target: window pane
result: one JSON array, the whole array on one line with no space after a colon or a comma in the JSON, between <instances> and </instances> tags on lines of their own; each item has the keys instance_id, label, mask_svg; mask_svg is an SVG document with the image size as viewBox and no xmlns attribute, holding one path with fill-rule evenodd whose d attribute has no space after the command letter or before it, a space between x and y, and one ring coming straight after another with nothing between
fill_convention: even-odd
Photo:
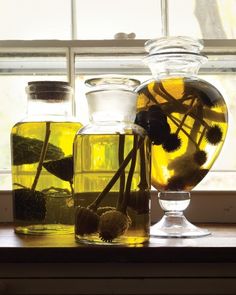
<instances>
[{"instance_id":1,"label":"window pane","mask_svg":"<svg viewBox=\"0 0 236 295\"><path fill-rule=\"evenodd\" d=\"M45 63L40 62L42 57L36 58L28 58L16 57L12 59L1 57L0 60L0 87L1 91L0 102L1 107L0 112L1 137L0 144L0 190L11 189L11 176L10 171L11 167L10 150L10 134L12 126L26 116L27 96L26 98L25 88L28 82L28 81L47 80L54 80L67 81L65 64L66 65L65 57L52 57L48 58L44 57L46 59ZM58 68L54 68L56 63ZM51 69L50 66L50 58L51 60ZM48 68L44 68L46 64Z\"/></svg>"},{"instance_id":2,"label":"window pane","mask_svg":"<svg viewBox=\"0 0 236 295\"><path fill-rule=\"evenodd\" d=\"M71 24L70 1L64 0L23 0L0 0L0 40L21 39L25 40L30 39L71 39Z\"/></svg>"},{"instance_id":3,"label":"window pane","mask_svg":"<svg viewBox=\"0 0 236 295\"><path fill-rule=\"evenodd\" d=\"M77 39L114 39L116 34L122 32L128 34L134 33L136 39L143 39L161 36L161 23L160 0L148 0L144 1L128 0L102 0L98 1L90 0L77 0L76 3Z\"/></svg>"},{"instance_id":4,"label":"window pane","mask_svg":"<svg viewBox=\"0 0 236 295\"><path fill-rule=\"evenodd\" d=\"M219 0L187 0L176 0L174 1L168 1L169 23L169 31L170 35L186 35L199 38L210 39L227 39L236 38L236 20L235 16L236 6L236 0L225 0L227 1Z\"/></svg>"}]
</instances>

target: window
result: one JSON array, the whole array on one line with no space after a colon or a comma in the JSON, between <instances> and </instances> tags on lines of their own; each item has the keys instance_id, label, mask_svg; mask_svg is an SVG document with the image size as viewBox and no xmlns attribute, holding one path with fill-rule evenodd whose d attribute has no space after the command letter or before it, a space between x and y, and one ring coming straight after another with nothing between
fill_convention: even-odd
<instances>
[{"instance_id":1,"label":"window","mask_svg":"<svg viewBox=\"0 0 236 295\"><path fill-rule=\"evenodd\" d=\"M205 190L232 191L236 190L236 161L233 155L236 138L236 103L234 98L236 58L236 27L234 13L236 6L236 0L181 0L169 1L165 0L127 1L103 0L99 1L87 0L40 0L0 0L0 77L1 101L0 118L1 122L0 161L0 190L11 190L11 176L9 135L12 125L24 116L26 104L25 86L29 80L70 80L75 88L75 108L76 114L82 123L86 123L88 119L86 106L84 80L89 77L106 73L114 73L127 74L143 81L151 76L149 69L143 64L142 59L145 54L143 47L145 40L162 36L163 34L178 35L187 35L204 39L205 43L204 53L208 55L209 62L200 69L200 76L213 84L221 91L227 102L229 110L229 127L228 136L222 151L212 170L196 188L196 190Z\"/></svg>"}]
</instances>

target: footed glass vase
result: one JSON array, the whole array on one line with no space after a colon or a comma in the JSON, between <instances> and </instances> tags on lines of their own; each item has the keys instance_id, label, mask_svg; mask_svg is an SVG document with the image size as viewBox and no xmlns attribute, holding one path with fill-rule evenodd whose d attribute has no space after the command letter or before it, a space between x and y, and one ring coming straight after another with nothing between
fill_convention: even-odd
<instances>
[{"instance_id":1,"label":"footed glass vase","mask_svg":"<svg viewBox=\"0 0 236 295\"><path fill-rule=\"evenodd\" d=\"M137 88L139 94L137 105L138 110L135 123L143 127L147 132L152 143L152 165L151 180L152 184L158 191L158 199L161 207L164 211L165 215L159 222L151 227L151 236L158 237L191 237L204 236L210 234L207 230L198 228L187 221L183 213L190 203L190 192L206 175L217 158L225 140L227 129L227 107L221 93L210 83L197 77L197 73L202 63L207 62L207 57L200 54L203 45L197 40L186 37L166 37L147 41L145 49L150 53L145 59L151 70L154 77Z\"/></svg>"}]
</instances>

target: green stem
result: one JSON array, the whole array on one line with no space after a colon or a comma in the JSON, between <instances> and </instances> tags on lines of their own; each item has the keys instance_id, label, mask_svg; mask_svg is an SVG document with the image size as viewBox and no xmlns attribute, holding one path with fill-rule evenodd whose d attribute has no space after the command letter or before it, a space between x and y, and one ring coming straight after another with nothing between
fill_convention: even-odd
<instances>
[{"instance_id":1,"label":"green stem","mask_svg":"<svg viewBox=\"0 0 236 295\"><path fill-rule=\"evenodd\" d=\"M46 127L45 136L41 152L37 169L36 173L31 189L33 191L35 191L38 181L43 165L44 160L46 155L49 139L51 131L50 130L50 122L46 122Z\"/></svg>"},{"instance_id":2,"label":"green stem","mask_svg":"<svg viewBox=\"0 0 236 295\"><path fill-rule=\"evenodd\" d=\"M94 211L96 211L100 203L106 195L114 185L120 176L122 172L126 167L137 151L133 148L126 157L116 172L108 183L104 189L98 196L88 207L90 209ZM144 138L141 138L138 143L137 148L138 149L140 148L144 141Z\"/></svg>"}]
</instances>

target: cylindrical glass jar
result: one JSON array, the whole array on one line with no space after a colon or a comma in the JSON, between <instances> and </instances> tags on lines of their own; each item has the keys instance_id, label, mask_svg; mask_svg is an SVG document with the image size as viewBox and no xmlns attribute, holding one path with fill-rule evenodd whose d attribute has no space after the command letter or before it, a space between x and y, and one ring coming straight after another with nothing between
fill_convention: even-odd
<instances>
[{"instance_id":1,"label":"cylindrical glass jar","mask_svg":"<svg viewBox=\"0 0 236 295\"><path fill-rule=\"evenodd\" d=\"M82 126L72 115L72 89L67 82L51 81L39 81L35 82L29 82L26 89L28 97L27 117L13 126L11 133L12 164L13 202L15 229L15 233L32 234L56 234L73 233L74 221L73 176L73 142L75 134Z\"/></svg>"},{"instance_id":2,"label":"cylindrical glass jar","mask_svg":"<svg viewBox=\"0 0 236 295\"><path fill-rule=\"evenodd\" d=\"M152 142L152 184L159 192L159 202L165 213L162 220L151 228L151 235L166 237L186 237L203 236L209 234L207 230L202 230L190 224L185 218L182 211L186 208L190 200L190 195L189 191L193 188L205 177L219 154L225 140L227 129L227 107L221 93L210 83L197 77L200 66L208 60L200 52L203 47L201 41L186 37L167 37L158 39L150 40L146 43L146 48L149 54L145 59L153 75L153 79L146 82L137 89L139 93L138 99L136 123L140 125L146 129Z\"/></svg>"},{"instance_id":3,"label":"cylindrical glass jar","mask_svg":"<svg viewBox=\"0 0 236 295\"><path fill-rule=\"evenodd\" d=\"M82 128L76 135L74 145L74 177L76 209L75 228L75 236L77 241L82 243L111 245L122 244L141 244L147 241L149 237L149 212L150 190L150 142L144 129L133 123L135 118L137 93L132 90L138 85L138 81L115 76L87 80L86 84L93 87L91 91L86 93L90 116L90 124Z\"/></svg>"}]
</instances>

